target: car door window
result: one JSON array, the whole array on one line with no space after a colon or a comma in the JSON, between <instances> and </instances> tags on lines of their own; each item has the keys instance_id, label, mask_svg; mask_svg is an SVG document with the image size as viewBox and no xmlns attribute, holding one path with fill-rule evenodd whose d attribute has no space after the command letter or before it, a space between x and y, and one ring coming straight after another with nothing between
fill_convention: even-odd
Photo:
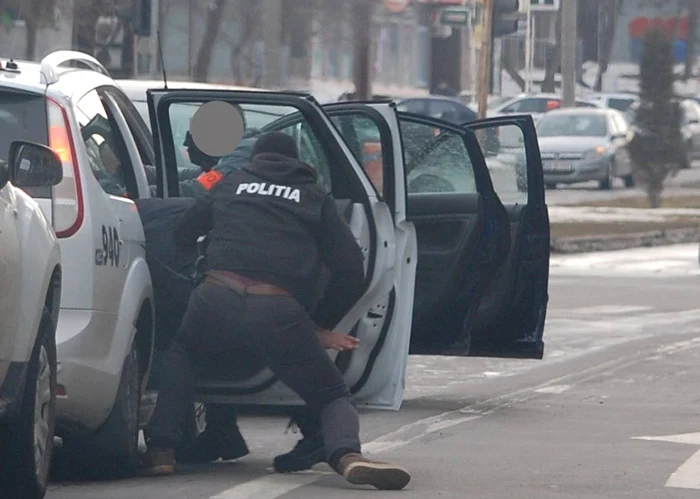
<instances>
[{"instance_id":1,"label":"car door window","mask_svg":"<svg viewBox=\"0 0 700 499\"><path fill-rule=\"evenodd\" d=\"M487 164L492 181L494 189L504 205L523 205L528 203L528 177L524 136L522 129L514 124L506 124L476 131L476 136L483 152L492 152L486 159Z\"/></svg>"},{"instance_id":2,"label":"car door window","mask_svg":"<svg viewBox=\"0 0 700 499\"><path fill-rule=\"evenodd\" d=\"M332 187L329 160L318 138L309 124L294 107L286 106L251 104L235 104L244 119L244 137L251 138L256 136L264 131L280 131L293 137L299 149L300 159L315 169L318 175L318 182L331 192ZM179 174L192 169L196 170L198 166L190 161L190 154L185 139L189 130L191 119L202 104L198 102L175 102L168 107L168 124L175 148L175 156ZM221 162L227 161L235 157L237 153L232 144L232 152L217 159ZM294 115L296 119L289 119ZM237 164L243 165L239 160Z\"/></svg>"},{"instance_id":3,"label":"car door window","mask_svg":"<svg viewBox=\"0 0 700 499\"><path fill-rule=\"evenodd\" d=\"M82 97L75 106L76 115L92 172L105 192L112 195L121 196L129 196L125 178L125 169L133 167L123 142L123 138L110 115L97 90L92 90Z\"/></svg>"},{"instance_id":4,"label":"car door window","mask_svg":"<svg viewBox=\"0 0 700 499\"><path fill-rule=\"evenodd\" d=\"M378 193L385 198L384 183L384 152L382 148L381 132L378 123L368 116L356 114L332 115L331 119L342 135L344 139L359 162Z\"/></svg>"},{"instance_id":5,"label":"car door window","mask_svg":"<svg viewBox=\"0 0 700 499\"><path fill-rule=\"evenodd\" d=\"M149 129L140 114L132 102L118 89L109 87L105 87L103 91L111 96L116 103L127 122L130 131L136 144L141 160L144 165L155 165L154 153L151 142Z\"/></svg>"},{"instance_id":6,"label":"car door window","mask_svg":"<svg viewBox=\"0 0 700 499\"><path fill-rule=\"evenodd\" d=\"M470 157L461 135L450 130L443 130L432 125L401 119L400 124L406 168L408 193L423 194L452 193L469 194L477 192L474 172Z\"/></svg>"}]
</instances>

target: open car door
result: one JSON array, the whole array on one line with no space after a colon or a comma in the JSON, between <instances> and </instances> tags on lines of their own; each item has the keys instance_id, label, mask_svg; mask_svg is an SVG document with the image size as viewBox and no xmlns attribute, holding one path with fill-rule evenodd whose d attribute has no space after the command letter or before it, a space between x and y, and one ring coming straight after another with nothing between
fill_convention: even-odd
<instances>
[{"instance_id":1,"label":"open car door","mask_svg":"<svg viewBox=\"0 0 700 499\"><path fill-rule=\"evenodd\" d=\"M349 355L332 353L358 403L371 408L398 409L403 396L403 382L409 345L411 302L398 301L398 292L404 293L404 285L413 286L410 268L415 265L415 235L408 232L402 235L403 241L397 241L395 224L397 205L390 207L376 191L357 160L322 108L308 94L247 91L204 90L148 90L148 102L154 140L158 177L157 192L165 197L179 196L178 167L188 167L177 162L182 160L176 151L184 139L183 134L189 127L190 120L201 104L213 101L222 101L236 106L243 116L246 130L252 134L273 130L287 133L296 139L302 160L317 170L319 180L335 197L365 256L366 288L364 296L337 326L338 330L348 331L360 339L360 347ZM197 401L260 405L298 405L302 401L268 370L250 372L241 379L241 369L228 358L223 358L201 373L197 388ZM208 174L204 179L209 185L217 176L217 166L214 175ZM398 254L407 259L403 263L397 260ZM396 277L405 268L405 277Z\"/></svg>"},{"instance_id":2,"label":"open car door","mask_svg":"<svg viewBox=\"0 0 700 499\"><path fill-rule=\"evenodd\" d=\"M474 132L483 152L493 151L488 160L488 169L495 191L506 209L510 232L510 242L506 260L492 277L481 299L471 333L469 355L476 356L529 358L542 359L544 350L543 335L547 307L550 248L550 230L540 154L533 118L527 114L475 121L463 125L464 129Z\"/></svg>"},{"instance_id":3,"label":"open car door","mask_svg":"<svg viewBox=\"0 0 700 499\"><path fill-rule=\"evenodd\" d=\"M498 269L506 261L509 244L509 235L507 213L495 192L482 151L474 134L457 125L420 115L398 112L399 128L404 152L408 219L414 224L418 242L418 263L412 327L411 354L469 355L472 331L481 298Z\"/></svg>"}]
</instances>

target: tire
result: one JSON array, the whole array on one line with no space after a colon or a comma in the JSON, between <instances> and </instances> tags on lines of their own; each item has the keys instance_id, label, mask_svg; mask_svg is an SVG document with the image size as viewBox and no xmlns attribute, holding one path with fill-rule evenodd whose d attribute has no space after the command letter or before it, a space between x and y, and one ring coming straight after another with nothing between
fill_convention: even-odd
<instances>
[{"instance_id":1,"label":"tire","mask_svg":"<svg viewBox=\"0 0 700 499\"><path fill-rule=\"evenodd\" d=\"M113 408L108 418L96 432L88 436L70 437L64 439L63 451L61 455L61 466L64 472L70 474L82 472L103 477L124 477L133 475L139 464L138 446L140 402L141 395L140 388L139 357L135 341L124 362L120 383Z\"/></svg>"},{"instance_id":2,"label":"tire","mask_svg":"<svg viewBox=\"0 0 700 499\"><path fill-rule=\"evenodd\" d=\"M599 189L604 190L611 190L613 186L614 182L614 163L610 162L608 166L606 178L600 181L599 182Z\"/></svg>"},{"instance_id":3,"label":"tire","mask_svg":"<svg viewBox=\"0 0 700 499\"><path fill-rule=\"evenodd\" d=\"M0 435L0 459L3 469L0 484L0 497L31 499L40 499L44 498L49 480L53 449L55 425L57 378L57 360L55 334L55 328L48 310L44 309L37 338L28 369L19 416L8 425L2 428Z\"/></svg>"}]
</instances>

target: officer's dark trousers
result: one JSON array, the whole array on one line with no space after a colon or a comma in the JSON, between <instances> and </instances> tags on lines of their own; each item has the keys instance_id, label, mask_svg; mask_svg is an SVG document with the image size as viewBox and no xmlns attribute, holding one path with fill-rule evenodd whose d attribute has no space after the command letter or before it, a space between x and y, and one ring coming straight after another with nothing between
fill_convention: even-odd
<instances>
[{"instance_id":1,"label":"officer's dark trousers","mask_svg":"<svg viewBox=\"0 0 700 499\"><path fill-rule=\"evenodd\" d=\"M247 352L254 358L260 358L280 380L297 393L320 417L327 458L331 464L345 452L360 452L359 429L359 418L342 375L319 342L313 322L297 301L289 297L273 296L243 295L227 287L203 283L192 293L185 316L167 355L157 405L150 424L148 446L174 448L180 443L194 394L194 366L201 365L213 357L220 358L222 351L232 351L232 357L241 357L241 352Z\"/></svg>"}]
</instances>

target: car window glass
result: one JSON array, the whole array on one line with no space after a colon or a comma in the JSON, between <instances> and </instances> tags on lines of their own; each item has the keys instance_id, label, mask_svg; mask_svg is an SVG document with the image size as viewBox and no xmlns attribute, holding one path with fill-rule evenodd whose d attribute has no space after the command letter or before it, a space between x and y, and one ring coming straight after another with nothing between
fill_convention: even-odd
<instances>
[{"instance_id":1,"label":"car window glass","mask_svg":"<svg viewBox=\"0 0 700 499\"><path fill-rule=\"evenodd\" d=\"M597 108L598 106L596 104L584 101L576 101L576 107L583 108Z\"/></svg>"},{"instance_id":2,"label":"car window glass","mask_svg":"<svg viewBox=\"0 0 700 499\"><path fill-rule=\"evenodd\" d=\"M429 115L434 118L441 119L453 123L458 123L459 119L459 107L454 103L448 101L436 100L438 99L429 101Z\"/></svg>"},{"instance_id":3,"label":"car window glass","mask_svg":"<svg viewBox=\"0 0 700 499\"><path fill-rule=\"evenodd\" d=\"M111 96L123 115L136 144L141 160L144 165L154 165L155 162L152 148L149 143L149 131L138 111L128 98L120 92L112 88L105 88L104 91Z\"/></svg>"},{"instance_id":4,"label":"car window glass","mask_svg":"<svg viewBox=\"0 0 700 499\"><path fill-rule=\"evenodd\" d=\"M516 125L508 124L506 125L492 125L488 127L475 130L476 137L485 158L494 189L504 205L527 204L528 200L528 191L527 158L523 130Z\"/></svg>"},{"instance_id":5,"label":"car window glass","mask_svg":"<svg viewBox=\"0 0 700 499\"><path fill-rule=\"evenodd\" d=\"M542 113L546 111L546 105L548 100L546 99L525 98L515 102L503 109L503 112L510 113Z\"/></svg>"},{"instance_id":6,"label":"car window glass","mask_svg":"<svg viewBox=\"0 0 700 499\"><path fill-rule=\"evenodd\" d=\"M82 138L85 146L91 170L106 193L118 196L127 196L124 169L130 166L130 160L118 143L120 131L113 126L106 108L96 90L92 90L77 102L75 107L76 117L80 126Z\"/></svg>"},{"instance_id":7,"label":"car window glass","mask_svg":"<svg viewBox=\"0 0 700 499\"><path fill-rule=\"evenodd\" d=\"M277 127L274 123L285 117L294 114L298 114L298 109L288 106L249 104L236 104L243 118L245 128L244 137L251 138L259 134L264 127L267 131L277 130L287 134L294 138L298 148L301 160L307 163L316 170L319 182L330 191L331 187L330 167L327 156L316 135L303 117L290 122L283 122ZM192 153L197 154L197 151L190 150L190 146L185 145L185 141L190 125L190 121L201 104L197 102L183 102L170 104L168 111L170 126L170 130L173 139L178 170L181 177L188 171L196 170L201 167L192 161ZM237 156L233 146L231 154L216 158L221 162L226 161L229 156Z\"/></svg>"},{"instance_id":8,"label":"car window glass","mask_svg":"<svg viewBox=\"0 0 700 499\"><path fill-rule=\"evenodd\" d=\"M615 98L611 97L608 101L608 107L612 108L622 112L626 111L633 103L635 99Z\"/></svg>"},{"instance_id":9,"label":"car window glass","mask_svg":"<svg viewBox=\"0 0 700 499\"><path fill-rule=\"evenodd\" d=\"M16 92L3 88L0 92L0 161L7 161L11 143L16 140L23 140L48 145L48 133L46 100L43 94L29 94ZM51 198L51 187L24 187L23 190L35 198Z\"/></svg>"},{"instance_id":10,"label":"car window glass","mask_svg":"<svg viewBox=\"0 0 700 499\"><path fill-rule=\"evenodd\" d=\"M400 119L400 125L404 150L404 159L406 166L408 193L477 193L472 162L461 135L450 130L441 129L429 124L419 123L410 120L404 117Z\"/></svg>"},{"instance_id":11,"label":"car window glass","mask_svg":"<svg viewBox=\"0 0 700 499\"><path fill-rule=\"evenodd\" d=\"M607 133L606 115L598 114L548 114L537 123L537 133L539 137L604 137Z\"/></svg>"},{"instance_id":12,"label":"car window glass","mask_svg":"<svg viewBox=\"0 0 700 499\"><path fill-rule=\"evenodd\" d=\"M376 122L367 116L355 114L351 115L337 115L330 118L338 129L351 150L379 194L385 195L383 179L384 171L384 152L382 148L380 129Z\"/></svg>"},{"instance_id":13,"label":"car window glass","mask_svg":"<svg viewBox=\"0 0 700 499\"><path fill-rule=\"evenodd\" d=\"M413 100L404 101L400 103L397 107L398 111L424 115L426 114L426 100L422 99L411 99Z\"/></svg>"}]
</instances>

